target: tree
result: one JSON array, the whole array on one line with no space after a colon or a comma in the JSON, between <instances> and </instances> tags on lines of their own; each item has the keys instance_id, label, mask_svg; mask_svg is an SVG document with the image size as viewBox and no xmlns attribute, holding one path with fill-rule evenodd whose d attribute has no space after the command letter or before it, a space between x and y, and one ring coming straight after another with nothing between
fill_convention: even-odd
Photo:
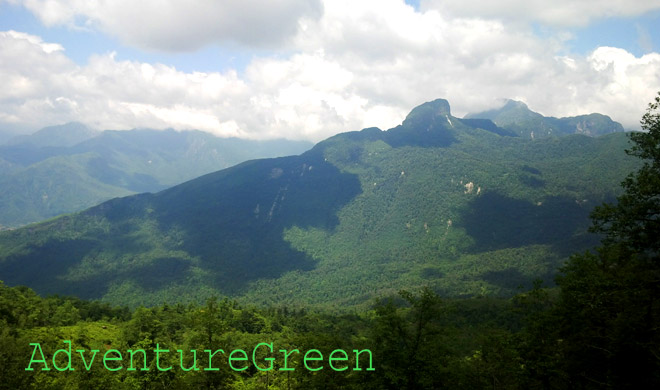
<instances>
[{"instance_id":1,"label":"tree","mask_svg":"<svg viewBox=\"0 0 660 390\"><path fill-rule=\"evenodd\" d=\"M69 299L63 303L57 306L51 320L54 325L62 326L71 325L75 325L81 318L78 310Z\"/></svg>"},{"instance_id":2,"label":"tree","mask_svg":"<svg viewBox=\"0 0 660 390\"><path fill-rule=\"evenodd\" d=\"M636 172L630 174L622 183L625 193L619 197L616 205L606 204L596 208L592 216L594 224L593 230L605 234L604 245L609 246L619 246L623 249L650 259L657 259L660 247L660 191L660 92L654 102L650 103L647 111L642 118L641 125L644 132L631 133L630 137L634 144L631 149L625 151L630 155L638 157L644 160L644 165Z\"/></svg>"},{"instance_id":3,"label":"tree","mask_svg":"<svg viewBox=\"0 0 660 390\"><path fill-rule=\"evenodd\" d=\"M380 388L403 389L416 389L439 388L442 377L438 375L444 360L444 352L439 341L441 335L437 326L434 322L440 315L442 303L439 297L429 288L425 287L417 295L404 290L398 292L409 307L405 309L400 309L391 301L383 302L377 306L375 311L376 317L373 331L375 344L375 353L379 360L379 372Z\"/></svg>"},{"instance_id":4,"label":"tree","mask_svg":"<svg viewBox=\"0 0 660 390\"><path fill-rule=\"evenodd\" d=\"M596 208L592 214L593 225L592 230L604 234L602 246L594 253L573 256L564 268L558 282L561 288L560 310L563 320L561 326L566 356L565 363L574 387L593 388L660 388L660 148L660 93L641 120L643 132L633 133L629 136L634 145L626 153L643 159L643 167L628 176L622 184L624 191L615 204L606 204Z\"/></svg>"}]
</instances>

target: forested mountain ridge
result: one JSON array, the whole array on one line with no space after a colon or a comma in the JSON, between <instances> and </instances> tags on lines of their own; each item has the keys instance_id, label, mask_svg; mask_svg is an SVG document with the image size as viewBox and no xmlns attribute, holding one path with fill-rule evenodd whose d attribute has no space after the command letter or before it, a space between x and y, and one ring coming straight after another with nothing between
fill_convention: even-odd
<instances>
[{"instance_id":1,"label":"forested mountain ridge","mask_svg":"<svg viewBox=\"0 0 660 390\"><path fill-rule=\"evenodd\" d=\"M0 146L0 226L13 227L39 221L64 213L78 211L115 197L144 192L155 192L198 176L230 166L249 159L301 153L310 148L311 144L307 142L280 140L254 141L231 138L221 138L199 131L186 131L138 129L127 131L113 131L95 132L77 122L65 125L45 128L31 135L16 137L8 144Z\"/></svg>"},{"instance_id":2,"label":"forested mountain ridge","mask_svg":"<svg viewBox=\"0 0 660 390\"><path fill-rule=\"evenodd\" d=\"M539 138L572 134L582 134L590 136L597 136L614 132L624 132L623 127L619 123L612 121L610 117L596 113L571 117L558 118L552 117L546 117L529 109L525 103L513 100L507 100L505 104L500 108L478 113L468 114L465 118L477 118L490 119L496 124L520 136L528 138Z\"/></svg>"},{"instance_id":3,"label":"forested mountain ridge","mask_svg":"<svg viewBox=\"0 0 660 390\"><path fill-rule=\"evenodd\" d=\"M639 163L625 154L628 138L620 132L595 138L578 135L530 140L513 135L487 120L464 120L451 115L448 101L440 99L415 108L401 125L384 132L375 128L333 136L299 156L250 161L231 168L215 172L155 194L143 194L109 201L83 212L0 234L0 278L10 285L25 284L42 293L62 293L132 305L203 299L212 294L223 294L251 303L332 306L338 309L368 304L373 297L390 294L402 288L426 285L446 296L511 295L538 277L550 282L558 266L572 253L592 247L599 238L587 233L589 212L596 205L615 196L621 179Z\"/></svg>"}]
</instances>

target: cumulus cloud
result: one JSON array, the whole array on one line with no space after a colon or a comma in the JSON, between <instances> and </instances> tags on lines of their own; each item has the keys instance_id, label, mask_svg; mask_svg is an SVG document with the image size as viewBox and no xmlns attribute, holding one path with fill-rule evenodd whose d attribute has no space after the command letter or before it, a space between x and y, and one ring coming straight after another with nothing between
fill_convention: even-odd
<instances>
[{"instance_id":1,"label":"cumulus cloud","mask_svg":"<svg viewBox=\"0 0 660 390\"><path fill-rule=\"evenodd\" d=\"M321 0L225 0L219 1L197 0L93 0L8 0L13 3L20 3L38 17L46 26L65 25L80 29L96 29L120 38L124 43L142 48L169 51L191 51L211 43L220 43L231 41L252 46L277 46L296 33L301 20L307 18L318 18L322 13Z\"/></svg>"},{"instance_id":2,"label":"cumulus cloud","mask_svg":"<svg viewBox=\"0 0 660 390\"><path fill-rule=\"evenodd\" d=\"M333 60L351 72L353 80L349 86L352 92L372 103L388 103L403 112L421 102L440 97L448 98L455 113L459 115L494 107L503 98L512 98L526 101L531 107L547 115L565 116L596 112L609 114L629 128L638 128L639 119L648 102L660 88L658 54L651 54L638 58L622 49L617 50L618 55L604 56L610 50L602 47L588 56L567 55L563 46L564 36L540 38L527 26L520 24L511 25L498 20L453 17L434 9L421 13L398 1L360 1L336 0L326 3L324 17L302 35L299 45L307 50L323 46L325 60ZM594 65L605 62L611 65L607 67ZM609 67L618 67L616 72ZM350 7L349 15L344 11Z\"/></svg>"},{"instance_id":3,"label":"cumulus cloud","mask_svg":"<svg viewBox=\"0 0 660 390\"><path fill-rule=\"evenodd\" d=\"M639 121L648 103L660 89L660 53L650 53L639 58L621 48L600 47L586 56L566 54L561 38L540 38L522 24L513 26L497 20L452 17L435 9L419 12L398 0L327 0L322 18L300 20L297 32L290 42L292 54L254 58L245 69L219 72L183 72L168 65L119 60L111 53L93 55L85 65L74 64L57 43L45 43L38 37L13 31L0 33L0 78L11 87L0 90L0 123L28 124L34 128L75 120L101 128L168 127L183 129L197 128L220 135L253 138L284 137L317 141L336 133L374 126L385 129L398 125L413 106L440 97L448 99L456 116L495 107L504 97L521 100L545 115L564 116L598 112L606 114L630 128L639 128Z\"/></svg>"},{"instance_id":4,"label":"cumulus cloud","mask_svg":"<svg viewBox=\"0 0 660 390\"><path fill-rule=\"evenodd\" d=\"M435 9L458 17L472 17L513 21L534 21L557 26L585 26L595 20L613 17L630 17L637 16L649 11L660 9L660 1L656 0L558 0L551 1L543 0L504 0L500 1L466 0L459 1L449 0L421 0L419 7L423 10Z\"/></svg>"},{"instance_id":5,"label":"cumulus cloud","mask_svg":"<svg viewBox=\"0 0 660 390\"><path fill-rule=\"evenodd\" d=\"M286 60L265 59L256 61L246 70L245 78L240 78L236 71L184 73L166 65L116 60L114 53L92 56L84 67L77 65L51 44L43 42L36 36L10 31L0 33L0 74L8 87L0 91L0 122L36 128L56 123L77 120L104 129L108 128L123 129L139 127L198 129L224 136L236 136L248 138L271 138L278 137L319 139L347 129L359 129L371 109L390 112L381 106L372 106L364 99L342 90L351 83L351 74L337 64L323 59L321 55L298 55Z\"/></svg>"}]
</instances>

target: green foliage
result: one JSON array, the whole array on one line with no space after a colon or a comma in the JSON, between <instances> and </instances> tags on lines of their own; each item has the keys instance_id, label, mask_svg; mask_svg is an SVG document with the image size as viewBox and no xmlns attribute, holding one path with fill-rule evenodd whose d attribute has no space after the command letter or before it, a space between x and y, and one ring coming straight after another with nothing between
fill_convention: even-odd
<instances>
[{"instance_id":1,"label":"green foliage","mask_svg":"<svg viewBox=\"0 0 660 390\"><path fill-rule=\"evenodd\" d=\"M616 204L604 204L593 212L594 230L605 234L603 244L597 252L574 256L563 269L559 283L562 292L559 310L563 318L561 334L566 343L566 357L567 370L578 386L586 388L655 388L660 386L660 338L657 331L660 323L660 264L658 239L660 233L660 113L660 95L650 105L642 120L642 127L646 132L632 134L633 147L627 152L644 160L643 166L628 176L622 184L625 191Z\"/></svg>"},{"instance_id":2,"label":"green foliage","mask_svg":"<svg viewBox=\"0 0 660 390\"><path fill-rule=\"evenodd\" d=\"M642 120L642 128L645 132L633 133L629 136L634 145L627 151L630 155L640 158L644 163L642 167L635 172L630 174L622 183L625 192L617 198L617 205L607 204L597 208L594 213L594 230L606 234L605 245L615 245L646 256L657 256L660 246L660 193L660 97L656 97L655 102L651 103Z\"/></svg>"},{"instance_id":3,"label":"green foliage","mask_svg":"<svg viewBox=\"0 0 660 390\"><path fill-rule=\"evenodd\" d=\"M476 298L464 300L444 300L427 288L414 292L402 291L396 296L385 298L372 309L358 314L331 315L283 306L258 309L241 306L235 302L211 298L203 305L162 305L149 308L140 307L130 312L120 309L108 308L116 316L95 320L83 309L95 304L67 298L40 298L28 289L16 287L10 288L0 284L0 323L7 325L0 328L0 362L0 388L22 389L35 388L96 388L119 389L145 388L278 389L341 389L530 388L526 385L540 380L537 366L523 360L523 356L542 354L546 351L530 345L539 334L531 332L528 324L538 322L550 300L544 290L537 289L515 299ZM87 371L77 353L72 360L74 372L41 371L42 363L34 364L35 371L25 371L33 351L29 343L39 343L49 364L55 351L64 347L63 340L72 340L72 351L83 349L89 359L94 348L100 351ZM253 347L262 342L274 344L273 354L263 347L256 352L257 363L266 368L268 356L276 357L272 371L261 371L250 361L243 372L231 369L225 357L212 361L218 371L203 371L209 365L204 349L229 351L240 348L251 354ZM71 305L80 307L81 318L74 324L61 326L56 314L42 316L40 325L17 320L19 309L32 313L40 306L49 307L53 314ZM284 363L278 349L306 351L316 348L325 358L323 362L311 363L312 367L325 366L321 371L306 371L303 355L293 353L286 366L294 371L280 371ZM329 368L327 358L335 349L372 351L372 360L366 355L359 356L360 371L352 370L358 363L354 354L348 354L348 361L335 363L337 368L348 367L344 372ZM121 351L123 369L115 372L106 369L101 357L110 349ZM145 350L146 354L136 353L132 364L128 350ZM170 350L156 359L153 349ZM201 370L183 371L180 364L187 368L198 366ZM181 363L178 348L185 352ZM375 371L367 371L371 360ZM195 360L190 350L199 351ZM63 367L66 361L60 356L59 363ZM175 368L168 371L161 370L171 365Z\"/></svg>"}]
</instances>

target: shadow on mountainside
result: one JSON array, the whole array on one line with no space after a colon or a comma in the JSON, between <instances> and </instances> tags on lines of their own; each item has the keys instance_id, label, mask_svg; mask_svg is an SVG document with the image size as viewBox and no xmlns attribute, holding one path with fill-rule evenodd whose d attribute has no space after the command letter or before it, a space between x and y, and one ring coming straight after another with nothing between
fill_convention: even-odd
<instances>
[{"instance_id":1,"label":"shadow on mountainside","mask_svg":"<svg viewBox=\"0 0 660 390\"><path fill-rule=\"evenodd\" d=\"M337 211L361 192L360 183L356 175L341 172L334 166L324 161L321 153L316 152L293 157L251 161L230 169L205 176L188 185L175 187L157 195L155 201L155 211L162 230L181 229L186 237L181 247L186 252L201 259L200 266L211 276L216 288L225 293L238 293L249 287L250 282L264 278L276 278L286 272L294 270L307 271L315 267L316 261L306 254L294 249L283 238L284 230L296 226L304 229L312 227L331 231L338 225Z\"/></svg>"},{"instance_id":2,"label":"shadow on mountainside","mask_svg":"<svg viewBox=\"0 0 660 390\"><path fill-rule=\"evenodd\" d=\"M507 197L497 193L486 193L471 202L462 217L462 225L468 234L476 240L473 251L480 252L538 244L552 245L553 249L562 253L586 249L583 245L578 248L574 245L581 241L588 247L597 243L597 236L588 234L587 230L590 225L589 215L591 208L580 204L574 199L566 197L548 197L536 204L526 201Z\"/></svg>"},{"instance_id":3,"label":"shadow on mountainside","mask_svg":"<svg viewBox=\"0 0 660 390\"><path fill-rule=\"evenodd\" d=\"M331 231L338 225L337 211L362 192L357 175L343 173L325 161L321 152L317 151L300 156L250 161L229 169L212 173L156 194L145 194L113 199L79 214L61 218L4 234L0 246L6 245L9 254L0 260L0 278L10 285L28 285L42 294L68 294L90 299L102 298L111 286L131 280L146 292L156 292L170 285L185 285L199 279L199 270L193 275L193 266L201 268L205 279L222 293L233 294L246 290L254 280L277 277L292 270L308 271L316 267L316 261L306 254L294 249L283 238L284 230L292 227L315 228Z\"/></svg>"}]
</instances>

